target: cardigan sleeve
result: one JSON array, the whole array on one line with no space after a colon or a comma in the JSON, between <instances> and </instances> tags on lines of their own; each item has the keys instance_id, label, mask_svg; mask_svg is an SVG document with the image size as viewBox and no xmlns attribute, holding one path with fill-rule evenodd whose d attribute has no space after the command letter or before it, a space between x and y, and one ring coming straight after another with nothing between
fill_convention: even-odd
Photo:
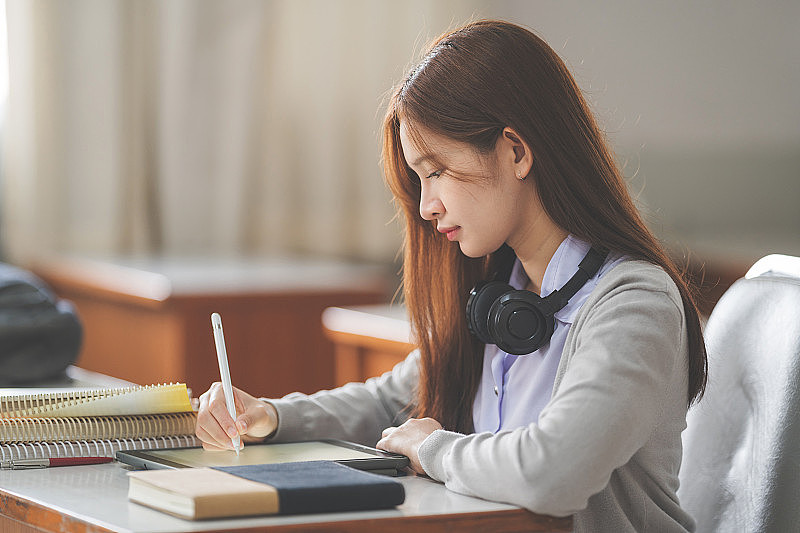
<instances>
[{"instance_id":1,"label":"cardigan sleeve","mask_svg":"<svg viewBox=\"0 0 800 533\"><path fill-rule=\"evenodd\" d=\"M683 308L672 280L659 270L662 275L643 283L629 283L603 289L600 299L590 297L579 314L568 337L561 363L564 370L550 401L540 414L538 423L507 431L466 435L440 430L432 433L419 448L420 461L427 474L456 492L519 505L535 512L559 516L572 514L585 508L590 497L606 487L614 470L627 463L648 440L657 425L665 405L674 410L686 405L686 346Z\"/></svg>"},{"instance_id":2,"label":"cardigan sleeve","mask_svg":"<svg viewBox=\"0 0 800 533\"><path fill-rule=\"evenodd\" d=\"M374 447L382 432L387 427L402 424L408 417L407 411L417 385L419 354L415 349L404 361L399 363L390 371L361 383L350 383L332 390L325 390L309 395L294 392L280 399L266 400L275 406L278 416L278 427L269 442L338 438Z\"/></svg>"}]
</instances>

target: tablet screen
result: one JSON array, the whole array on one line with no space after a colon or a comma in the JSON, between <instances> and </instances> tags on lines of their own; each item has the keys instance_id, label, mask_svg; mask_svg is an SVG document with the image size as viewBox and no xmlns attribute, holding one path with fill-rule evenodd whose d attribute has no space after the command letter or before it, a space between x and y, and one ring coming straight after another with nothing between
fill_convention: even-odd
<instances>
[{"instance_id":1,"label":"tablet screen","mask_svg":"<svg viewBox=\"0 0 800 533\"><path fill-rule=\"evenodd\" d=\"M263 445L245 445L238 456L232 451L208 451L200 448L167 449L150 451L149 454L176 463L191 467L218 466L227 466L321 460L332 460L361 459L374 458L376 455L322 441L286 443Z\"/></svg>"}]
</instances>

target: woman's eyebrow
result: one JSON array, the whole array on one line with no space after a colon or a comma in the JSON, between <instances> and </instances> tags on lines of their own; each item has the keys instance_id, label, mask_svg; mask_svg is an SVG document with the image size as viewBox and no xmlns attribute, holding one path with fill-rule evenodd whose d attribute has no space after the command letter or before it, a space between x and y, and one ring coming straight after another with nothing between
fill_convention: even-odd
<instances>
[{"instance_id":1,"label":"woman's eyebrow","mask_svg":"<svg viewBox=\"0 0 800 533\"><path fill-rule=\"evenodd\" d=\"M433 156L430 154L426 154L421 156L413 161L408 163L410 167L415 167L419 165L424 162L429 161L433 159Z\"/></svg>"}]
</instances>

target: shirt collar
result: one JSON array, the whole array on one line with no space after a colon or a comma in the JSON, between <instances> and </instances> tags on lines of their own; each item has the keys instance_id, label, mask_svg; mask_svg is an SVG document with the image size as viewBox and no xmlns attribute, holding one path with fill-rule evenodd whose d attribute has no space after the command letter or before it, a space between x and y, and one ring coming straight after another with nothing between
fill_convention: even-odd
<instances>
[{"instance_id":1,"label":"shirt collar","mask_svg":"<svg viewBox=\"0 0 800 533\"><path fill-rule=\"evenodd\" d=\"M541 296L545 297L554 291L564 286L578 270L578 266L590 249L590 244L569 234L561 243L548 264L542 282ZM575 316L583 303L596 285L599 278L605 268L601 266L601 271L588 281L570 300L566 306L554 314L555 318L564 323L572 324ZM520 260L516 258L509 280L509 284L516 289L523 289L527 286L529 279L522 266Z\"/></svg>"}]
</instances>

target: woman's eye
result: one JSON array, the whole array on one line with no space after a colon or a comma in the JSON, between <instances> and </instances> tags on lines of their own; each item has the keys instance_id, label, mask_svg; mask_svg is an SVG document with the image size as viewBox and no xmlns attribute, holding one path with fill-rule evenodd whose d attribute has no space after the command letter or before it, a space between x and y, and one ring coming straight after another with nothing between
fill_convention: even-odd
<instances>
[{"instance_id":1,"label":"woman's eye","mask_svg":"<svg viewBox=\"0 0 800 533\"><path fill-rule=\"evenodd\" d=\"M426 179L427 179L441 176L442 172L440 169L439 171L435 171L426 176L425 180Z\"/></svg>"}]
</instances>

